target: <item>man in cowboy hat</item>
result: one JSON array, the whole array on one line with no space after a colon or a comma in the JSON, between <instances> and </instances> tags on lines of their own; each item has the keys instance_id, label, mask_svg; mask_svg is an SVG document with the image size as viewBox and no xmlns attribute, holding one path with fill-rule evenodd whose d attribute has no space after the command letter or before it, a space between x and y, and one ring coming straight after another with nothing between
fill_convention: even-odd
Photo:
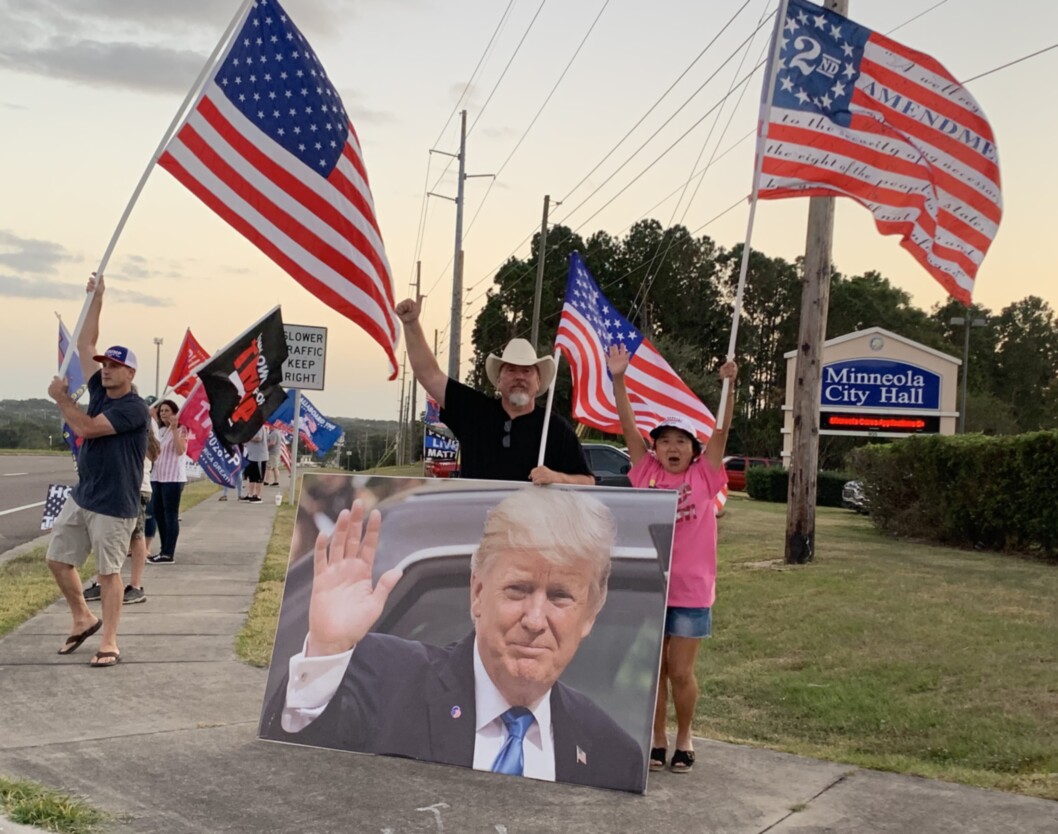
<instances>
[{"instance_id":1,"label":"man in cowboy hat","mask_svg":"<svg viewBox=\"0 0 1058 834\"><path fill-rule=\"evenodd\" d=\"M486 358L486 374L501 398L495 399L450 378L442 371L428 345L419 320L421 299L405 299L396 306L396 313L403 323L406 348L415 378L441 406L441 418L461 443L461 475L467 478L530 481L539 485L556 483L595 484L572 426L566 420L552 412L548 426L544 465L537 465L539 447L544 428L544 409L535 404L537 396L545 394L555 378L554 357L538 357L531 344L523 339L512 339L500 355L492 354Z\"/></svg>"}]
</instances>

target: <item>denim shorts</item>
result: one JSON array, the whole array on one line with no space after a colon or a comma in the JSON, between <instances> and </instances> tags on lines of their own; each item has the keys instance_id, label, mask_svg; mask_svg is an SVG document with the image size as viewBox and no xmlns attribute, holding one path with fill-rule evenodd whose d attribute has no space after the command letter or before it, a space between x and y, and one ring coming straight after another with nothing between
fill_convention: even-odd
<instances>
[{"instance_id":1,"label":"denim shorts","mask_svg":"<svg viewBox=\"0 0 1058 834\"><path fill-rule=\"evenodd\" d=\"M711 607L694 608L669 606L666 611L665 634L669 636L692 638L706 638L711 637L712 624L711 619Z\"/></svg>"}]
</instances>

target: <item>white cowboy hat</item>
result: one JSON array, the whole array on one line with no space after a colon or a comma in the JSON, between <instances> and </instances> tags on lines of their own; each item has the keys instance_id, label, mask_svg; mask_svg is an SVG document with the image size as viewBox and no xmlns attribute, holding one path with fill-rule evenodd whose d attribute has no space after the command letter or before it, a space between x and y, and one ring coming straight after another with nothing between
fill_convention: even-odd
<instances>
[{"instance_id":1,"label":"white cowboy hat","mask_svg":"<svg viewBox=\"0 0 1058 834\"><path fill-rule=\"evenodd\" d=\"M529 341L519 338L511 340L505 347L502 355L490 354L486 360L486 375L493 387L497 387L500 371L504 364L508 364L520 366L535 366L538 370L540 381L538 396L546 393L555 377L555 365L553 356L537 357L536 352Z\"/></svg>"}]
</instances>

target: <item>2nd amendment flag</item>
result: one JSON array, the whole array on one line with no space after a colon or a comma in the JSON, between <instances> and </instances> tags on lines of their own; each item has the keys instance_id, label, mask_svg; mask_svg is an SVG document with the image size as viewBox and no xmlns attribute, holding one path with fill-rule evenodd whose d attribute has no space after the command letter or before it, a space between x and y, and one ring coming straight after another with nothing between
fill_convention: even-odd
<instances>
[{"instance_id":1,"label":"2nd amendment flag","mask_svg":"<svg viewBox=\"0 0 1058 834\"><path fill-rule=\"evenodd\" d=\"M272 413L284 401L286 394L280 385L282 378L282 365L288 354L280 308L278 306L212 358L198 372L210 404L210 416L214 433L227 446L248 442Z\"/></svg>"}]
</instances>

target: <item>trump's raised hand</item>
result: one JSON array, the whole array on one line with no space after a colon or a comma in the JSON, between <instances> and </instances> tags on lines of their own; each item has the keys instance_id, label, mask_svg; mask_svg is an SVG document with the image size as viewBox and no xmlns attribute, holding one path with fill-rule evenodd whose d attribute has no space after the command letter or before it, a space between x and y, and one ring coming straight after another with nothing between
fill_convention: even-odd
<instances>
[{"instance_id":1,"label":"trump's raised hand","mask_svg":"<svg viewBox=\"0 0 1058 834\"><path fill-rule=\"evenodd\" d=\"M340 512L330 542L322 532L317 538L314 551L314 576L309 608L309 630L306 648L306 657L339 654L353 648L369 631L381 614L389 594L401 575L400 569L392 569L381 576L376 587L372 587L372 571L381 523L381 514L373 509L364 524L365 511L362 501L355 500L351 509Z\"/></svg>"}]
</instances>

